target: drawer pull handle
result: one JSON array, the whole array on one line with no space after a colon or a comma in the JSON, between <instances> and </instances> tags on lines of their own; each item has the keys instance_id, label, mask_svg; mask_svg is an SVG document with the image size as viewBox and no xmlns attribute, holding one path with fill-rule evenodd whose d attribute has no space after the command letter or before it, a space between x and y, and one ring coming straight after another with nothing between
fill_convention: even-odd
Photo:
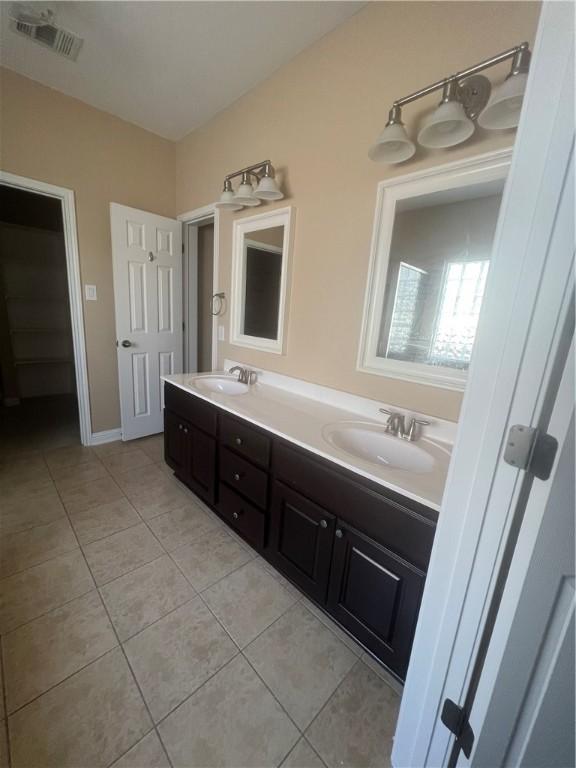
<instances>
[{"instance_id":1,"label":"drawer pull handle","mask_svg":"<svg viewBox=\"0 0 576 768\"><path fill-rule=\"evenodd\" d=\"M320 522L320 527L324 529L328 528L327 527L327 521L324 519L323 518Z\"/></svg>"},{"instance_id":2,"label":"drawer pull handle","mask_svg":"<svg viewBox=\"0 0 576 768\"><path fill-rule=\"evenodd\" d=\"M236 482L240 481L241 477L241 474L239 473L234 473L233 478Z\"/></svg>"},{"instance_id":3,"label":"drawer pull handle","mask_svg":"<svg viewBox=\"0 0 576 768\"><path fill-rule=\"evenodd\" d=\"M336 529L335 534L337 538L342 538L343 536L343 532L340 528Z\"/></svg>"},{"instance_id":4,"label":"drawer pull handle","mask_svg":"<svg viewBox=\"0 0 576 768\"><path fill-rule=\"evenodd\" d=\"M239 517L239 516L238 512L234 511L236 512L233 512L233 517L236 521Z\"/></svg>"},{"instance_id":5,"label":"drawer pull handle","mask_svg":"<svg viewBox=\"0 0 576 768\"><path fill-rule=\"evenodd\" d=\"M236 445L241 446L243 444L243 440L239 437L236 437L235 440Z\"/></svg>"}]
</instances>

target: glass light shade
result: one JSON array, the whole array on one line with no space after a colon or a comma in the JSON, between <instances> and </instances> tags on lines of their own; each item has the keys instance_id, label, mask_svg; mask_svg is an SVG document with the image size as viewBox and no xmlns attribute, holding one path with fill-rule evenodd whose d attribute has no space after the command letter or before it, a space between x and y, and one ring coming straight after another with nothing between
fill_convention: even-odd
<instances>
[{"instance_id":1,"label":"glass light shade","mask_svg":"<svg viewBox=\"0 0 576 768\"><path fill-rule=\"evenodd\" d=\"M241 210L242 206L235 200L235 196L233 190L224 190L221 194L219 201L215 202L215 207L225 210L236 211Z\"/></svg>"},{"instance_id":2,"label":"glass light shade","mask_svg":"<svg viewBox=\"0 0 576 768\"><path fill-rule=\"evenodd\" d=\"M417 140L420 145L429 148L444 148L456 145L468 139L474 132L475 126L472 120L467 116L463 106L460 102L452 100L441 103L433 113L427 118L419 132Z\"/></svg>"},{"instance_id":3,"label":"glass light shade","mask_svg":"<svg viewBox=\"0 0 576 768\"><path fill-rule=\"evenodd\" d=\"M386 126L378 138L375 144L369 149L368 156L372 161L393 164L405 161L414 155L416 148L414 144L409 138L404 127L401 123L393 123Z\"/></svg>"},{"instance_id":4,"label":"glass light shade","mask_svg":"<svg viewBox=\"0 0 576 768\"><path fill-rule=\"evenodd\" d=\"M489 102L478 118L479 125L486 129L507 129L516 127L519 122L523 98L526 86L527 78L527 73L520 73L510 76L502 83L493 89Z\"/></svg>"},{"instance_id":5,"label":"glass light shade","mask_svg":"<svg viewBox=\"0 0 576 768\"><path fill-rule=\"evenodd\" d=\"M242 206L252 207L260 205L261 201L255 197L253 188L251 183L241 183L233 199L238 204Z\"/></svg>"},{"instance_id":6,"label":"glass light shade","mask_svg":"<svg viewBox=\"0 0 576 768\"><path fill-rule=\"evenodd\" d=\"M264 200L277 200L281 199L285 196L278 187L274 178L265 175L260 181L254 193L255 197Z\"/></svg>"}]
</instances>

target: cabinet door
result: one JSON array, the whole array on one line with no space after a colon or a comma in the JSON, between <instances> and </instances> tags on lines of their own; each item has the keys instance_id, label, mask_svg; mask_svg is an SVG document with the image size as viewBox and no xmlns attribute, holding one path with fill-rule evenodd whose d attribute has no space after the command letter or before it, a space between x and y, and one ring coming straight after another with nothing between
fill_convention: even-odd
<instances>
[{"instance_id":1,"label":"cabinet door","mask_svg":"<svg viewBox=\"0 0 576 768\"><path fill-rule=\"evenodd\" d=\"M183 481L187 481L186 473L187 471L187 454L188 432L184 431L189 429L189 424L170 410L164 410L164 456L166 462Z\"/></svg>"},{"instance_id":2,"label":"cabinet door","mask_svg":"<svg viewBox=\"0 0 576 768\"><path fill-rule=\"evenodd\" d=\"M193 426L188 426L187 465L186 482L196 494L212 505L215 501L216 469L216 440Z\"/></svg>"},{"instance_id":3,"label":"cabinet door","mask_svg":"<svg viewBox=\"0 0 576 768\"><path fill-rule=\"evenodd\" d=\"M335 524L335 518L322 508L277 481L274 485L271 512L271 527L268 548L269 556L276 566L319 603L325 603L329 574Z\"/></svg>"},{"instance_id":4,"label":"cabinet door","mask_svg":"<svg viewBox=\"0 0 576 768\"><path fill-rule=\"evenodd\" d=\"M369 538L338 520L335 536L334 552L328 599L329 612L392 670L404 680L407 667L425 578L424 574Z\"/></svg>"}]
</instances>

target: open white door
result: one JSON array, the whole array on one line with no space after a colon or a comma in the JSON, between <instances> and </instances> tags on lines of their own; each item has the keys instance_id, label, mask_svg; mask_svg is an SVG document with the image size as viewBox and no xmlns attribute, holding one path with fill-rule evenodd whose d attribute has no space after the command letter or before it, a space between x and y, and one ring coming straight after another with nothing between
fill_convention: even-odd
<instances>
[{"instance_id":1,"label":"open white door","mask_svg":"<svg viewBox=\"0 0 576 768\"><path fill-rule=\"evenodd\" d=\"M458 765L491 766L545 766L549 768L565 768L575 765L575 681L574 677L575 631L575 549L574 514L575 504L574 471L575 462L574 429L574 349L572 345L548 429L549 433L556 436L559 444L557 460L548 483L535 481L527 503L524 518L480 682L469 718L476 739L469 763L461 753Z\"/></svg>"},{"instance_id":2,"label":"open white door","mask_svg":"<svg viewBox=\"0 0 576 768\"><path fill-rule=\"evenodd\" d=\"M159 376L182 372L182 238L180 222L143 211L112 203L110 207L116 324L122 432L122 440L128 440L161 432L163 428L163 392Z\"/></svg>"},{"instance_id":3,"label":"open white door","mask_svg":"<svg viewBox=\"0 0 576 768\"><path fill-rule=\"evenodd\" d=\"M460 736L467 735L471 764L492 768L503 765L548 765L532 762L534 741L524 737L538 734L537 729L511 732L509 722L499 719L497 731L487 732L481 707L487 717L496 712L485 705L497 695L495 681L502 668L496 656L487 657L480 678L476 674L477 663L496 636L484 633L492 624L494 605L500 622L524 609L518 591L514 603L498 603L503 573L523 518L517 512L526 512L526 521L536 519L530 505L539 501L540 514L546 507L546 496L555 479L536 479L530 488L530 472L504 462L503 455L512 425L522 425L551 435L563 447L566 429L573 413L565 406L556 420L551 419L550 406L559 369L563 368L573 327L574 289L573 170L574 124L574 4L552 1L543 5L518 134L495 239L489 281L428 574L394 742L392 764L397 768L453 765L455 738L440 717L449 700L461 709L461 717L451 726ZM534 679L540 672L553 674L565 668L564 655L557 665L530 654L527 643L515 652L530 668L507 687L521 687L514 703L518 717L547 715L548 694L563 692ZM555 621L571 621L570 604L546 606L544 597L531 621L533 630L540 621L542 639L548 625L557 634L547 635L545 652L571 653ZM570 599L572 567L565 557L539 586L553 592L553 582L562 582L562 602ZM499 757L485 750L487 734L494 747L496 737L504 744ZM541 696L541 704L526 706L518 697L524 693ZM566 737L553 757L572 749ZM560 449L555 468L567 459ZM461 766L467 763L461 752L455 756ZM520 530L522 536L535 535L529 528ZM470 691L479 695L469 706ZM482 690L471 685L480 679ZM462 728L469 718L469 730Z\"/></svg>"}]
</instances>

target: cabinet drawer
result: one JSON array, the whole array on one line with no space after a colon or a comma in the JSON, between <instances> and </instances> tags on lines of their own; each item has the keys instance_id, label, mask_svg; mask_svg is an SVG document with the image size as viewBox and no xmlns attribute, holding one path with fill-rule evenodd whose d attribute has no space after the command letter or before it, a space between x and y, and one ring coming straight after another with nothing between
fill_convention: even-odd
<instances>
[{"instance_id":1,"label":"cabinet drawer","mask_svg":"<svg viewBox=\"0 0 576 768\"><path fill-rule=\"evenodd\" d=\"M357 527L405 559L423 569L427 568L435 532L435 523L425 517L431 510L416 511L396 500L393 494L385 494L348 477L342 469L334 465L328 466L304 452L280 443L274 447L273 471L276 477L345 521Z\"/></svg>"},{"instance_id":2,"label":"cabinet drawer","mask_svg":"<svg viewBox=\"0 0 576 768\"><path fill-rule=\"evenodd\" d=\"M263 509L267 507L267 492L268 478L266 473L226 448L222 448L220 455L220 479L226 483L232 488Z\"/></svg>"},{"instance_id":3,"label":"cabinet drawer","mask_svg":"<svg viewBox=\"0 0 576 768\"><path fill-rule=\"evenodd\" d=\"M219 496L219 503L218 507L221 515L226 521L255 547L260 550L264 545L265 523L265 514L259 510L225 485L220 483Z\"/></svg>"},{"instance_id":4,"label":"cabinet drawer","mask_svg":"<svg viewBox=\"0 0 576 768\"><path fill-rule=\"evenodd\" d=\"M173 385L165 383L165 408L188 420L193 425L211 435L216 435L217 427L217 412L214 407L192 394L188 393Z\"/></svg>"},{"instance_id":5,"label":"cabinet drawer","mask_svg":"<svg viewBox=\"0 0 576 768\"><path fill-rule=\"evenodd\" d=\"M252 461L264 467L268 467L270 452L270 439L259 431L248 425L227 415L222 415L220 421L220 438L222 445L232 448L238 453Z\"/></svg>"}]
</instances>

